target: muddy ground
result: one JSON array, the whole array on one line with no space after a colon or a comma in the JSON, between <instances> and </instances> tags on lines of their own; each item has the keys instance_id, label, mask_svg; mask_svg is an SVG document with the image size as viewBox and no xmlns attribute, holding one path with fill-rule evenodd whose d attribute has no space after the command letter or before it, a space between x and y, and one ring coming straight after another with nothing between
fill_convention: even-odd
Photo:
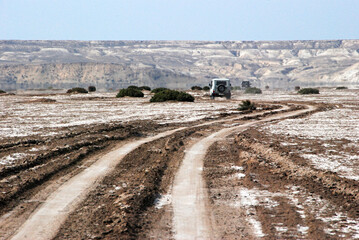
<instances>
[{"instance_id":1,"label":"muddy ground","mask_svg":"<svg viewBox=\"0 0 359 240\"><path fill-rule=\"evenodd\" d=\"M296 148L311 148L314 152L326 150L315 139L303 145L298 144L282 146L283 136L266 134L252 128L213 145L208 153L205 163L205 177L210 195L215 224L223 239L254 239L262 237L266 239L353 239L358 238L359 200L359 185L357 181L340 177L336 173L315 168L310 162L297 154L293 153ZM341 150L343 146L339 143L337 149ZM301 142L301 139L294 139L290 140Z\"/></svg>"},{"instance_id":2,"label":"muddy ground","mask_svg":"<svg viewBox=\"0 0 359 240\"><path fill-rule=\"evenodd\" d=\"M199 139L232 124L240 124L262 118L275 112L261 115L263 111L277 108L278 102L271 106L265 103L256 112L260 115L253 117L243 117L245 113L235 115L226 113L221 116L221 120L230 119L236 117L241 119L204 126L190 127L214 119L209 119L183 124L160 124L149 121L138 121L125 124L103 124L75 127L63 134L47 137L18 138L10 142L6 141L0 142L1 155L19 152L28 152L32 154L9 166L0 166L0 239L7 239L28 217L34 209L42 203L55 187L68 179L91 164L99 157L117 145L180 126L187 126L188 128L152 142L144 144L126 156L111 174L105 177L68 218L59 231L54 239L173 239L171 200L171 188L174 177L180 165L187 148ZM287 147L281 145L281 135L266 134L252 128L215 143L209 150L204 161L204 176L210 199L209 211L212 216L213 227L221 239L256 239L262 237L266 239L349 239L357 236L354 228L349 228L359 217L359 190L357 181L342 178L335 173L318 170ZM291 110L302 108L302 103L290 103ZM326 111L332 107L328 105L320 105L317 111ZM312 144L319 152L322 145L315 145L313 140Z\"/></svg>"}]
</instances>

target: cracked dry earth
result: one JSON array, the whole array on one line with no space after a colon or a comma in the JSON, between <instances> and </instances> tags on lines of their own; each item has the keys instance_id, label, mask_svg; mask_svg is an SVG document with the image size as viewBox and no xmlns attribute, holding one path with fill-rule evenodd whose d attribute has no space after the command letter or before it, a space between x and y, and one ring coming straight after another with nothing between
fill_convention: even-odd
<instances>
[{"instance_id":1,"label":"cracked dry earth","mask_svg":"<svg viewBox=\"0 0 359 240\"><path fill-rule=\"evenodd\" d=\"M1 200L0 239L34 239L36 233L36 239L256 239L349 239L359 237L357 221L359 217L358 206L358 186L356 180L343 178L336 173L318 169L301 157L279 144L281 137L259 129L266 125L276 124L291 115L297 118L310 117L314 108L304 109L302 104L291 103L274 112L269 108L242 115L229 115L217 121L206 121L183 124L170 124L160 125L150 122L135 122L125 125L99 125L90 129L78 128L74 134L23 140L10 144L1 145L3 151L17 152L17 148L24 150L38 149L39 153L14 165L0 168ZM132 143L138 143L102 175L81 190L83 194L58 211L63 217L49 221L41 226L44 230L37 233L36 225L27 232L22 232L26 226L54 196L61 188L112 152ZM197 203L188 202L187 210L194 206L192 215L178 210L178 187L187 180L186 175L192 181L185 190L189 195L188 199L194 198ZM196 221L194 230L184 230L178 225L189 222L188 216L202 221ZM187 163L199 163L188 170L181 170ZM324 104L318 111L327 111ZM40 235L50 229L50 235ZM199 186L196 181L203 181Z\"/></svg>"}]
</instances>

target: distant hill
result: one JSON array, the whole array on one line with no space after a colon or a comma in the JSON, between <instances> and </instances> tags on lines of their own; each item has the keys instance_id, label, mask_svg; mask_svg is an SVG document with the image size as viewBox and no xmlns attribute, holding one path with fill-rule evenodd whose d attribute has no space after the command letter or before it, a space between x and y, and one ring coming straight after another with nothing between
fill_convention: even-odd
<instances>
[{"instance_id":1,"label":"distant hill","mask_svg":"<svg viewBox=\"0 0 359 240\"><path fill-rule=\"evenodd\" d=\"M337 40L335 41L276 41L272 42L258 41L223 41L218 42L202 41L0 41L0 89L55 88L68 88L76 86L83 86L94 85L101 89L116 89L130 85L146 85L153 87L187 88L194 85L207 85L210 79L214 77L226 77L232 79L232 85L240 85L243 80L250 80L253 86L264 88L266 86L273 88L291 89L295 86L359 86L359 40Z\"/></svg>"}]
</instances>

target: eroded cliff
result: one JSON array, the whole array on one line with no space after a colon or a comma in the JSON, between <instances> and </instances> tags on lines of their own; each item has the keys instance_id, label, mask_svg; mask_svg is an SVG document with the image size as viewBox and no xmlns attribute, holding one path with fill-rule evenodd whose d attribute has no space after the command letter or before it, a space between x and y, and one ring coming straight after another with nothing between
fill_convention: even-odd
<instances>
[{"instance_id":1,"label":"eroded cliff","mask_svg":"<svg viewBox=\"0 0 359 240\"><path fill-rule=\"evenodd\" d=\"M339 40L335 41L278 41L274 42L238 41L212 42L196 41L0 41L0 88L7 89L46 88L50 87L63 88L92 85L105 89L115 89L133 84L140 85L148 85L152 87L165 86L175 88L187 88L193 85L207 85L210 78L215 77L226 77L231 79L234 85L239 85L244 80L250 80L253 86L290 89L295 86L357 86L359 79L359 40Z\"/></svg>"}]
</instances>

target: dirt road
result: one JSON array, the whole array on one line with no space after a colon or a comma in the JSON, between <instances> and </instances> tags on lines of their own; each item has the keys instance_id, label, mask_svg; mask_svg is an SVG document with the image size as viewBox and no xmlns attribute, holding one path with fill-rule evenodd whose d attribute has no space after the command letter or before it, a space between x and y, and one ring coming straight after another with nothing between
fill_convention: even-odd
<instances>
[{"instance_id":1,"label":"dirt road","mask_svg":"<svg viewBox=\"0 0 359 240\"><path fill-rule=\"evenodd\" d=\"M73 211L77 206L79 202L83 199L92 188L96 182L100 181L106 175L129 153L141 145L172 134L183 129L184 128L177 128L179 129L164 132L152 137L131 142L119 148L112 151L105 155L92 165L79 174L72 178L52 194L49 197L43 205L31 216L11 239L52 239L55 235L61 225L65 220L69 212Z\"/></svg>"},{"instance_id":2,"label":"dirt road","mask_svg":"<svg viewBox=\"0 0 359 240\"><path fill-rule=\"evenodd\" d=\"M282 119L312 111L315 109L311 106L307 106L307 109L287 113L283 113L260 120L253 121L239 126L223 129L195 143L191 148L187 150L181 166L175 178L172 193L173 210L174 214L173 221L174 225L175 239L219 239L211 224L211 214L207 211L209 203L208 202L207 190L202 177L203 165L203 160L209 147L214 143L232 134L234 134L244 130L253 125L264 122Z\"/></svg>"},{"instance_id":3,"label":"dirt road","mask_svg":"<svg viewBox=\"0 0 359 240\"><path fill-rule=\"evenodd\" d=\"M15 214L11 212L2 216L0 226L2 239L6 239L16 231L13 239L43 239L79 238L118 237L125 239L147 233L142 229L150 229L153 225L150 220L142 215L147 212L155 211L150 217L159 216L161 211L153 210L153 203L159 191L167 189L173 180L184 152L187 148L182 164L174 181L173 194L174 229L178 240L187 236L209 237L213 235L211 219L206 207L208 203L206 193L201 176L204 162L201 162L209 146L220 139L260 122L273 120L294 114L298 114L312 109L279 115L275 117L265 117L269 114L276 114L272 110L244 115L240 117L230 117L224 120L208 122L163 132L155 136L129 142L97 159L83 171L61 184L59 188L51 187L53 193L44 199L40 206L41 201L32 205L28 212L39 206L28 218L24 213L22 219L27 218L26 222L18 229L14 226L10 226L21 212L20 210ZM185 220L192 219L195 224L188 226L181 225L182 220L190 212L184 209L193 209L196 214ZM198 134L203 134L207 136L195 144L187 139ZM181 193L181 188L189 191L192 186L196 186L190 197ZM180 183L184 183L188 179L188 175L193 176L192 181L183 187ZM100 206L96 211L89 209L88 206ZM281 111L288 111L289 107L284 107ZM113 206L122 206L114 211ZM194 171L193 173L186 171L186 168ZM122 185L112 188L122 181ZM32 203L31 197L26 203ZM24 209L24 205L20 205L19 209ZM89 232L97 231L100 235ZM96 221L104 222L97 225ZM194 144L190 149L188 144ZM187 201L187 206L181 205ZM27 173L20 171L20 175ZM186 201L180 201L184 197ZM4 183L9 183L8 179ZM195 166L191 166L194 162Z\"/></svg>"}]
</instances>

